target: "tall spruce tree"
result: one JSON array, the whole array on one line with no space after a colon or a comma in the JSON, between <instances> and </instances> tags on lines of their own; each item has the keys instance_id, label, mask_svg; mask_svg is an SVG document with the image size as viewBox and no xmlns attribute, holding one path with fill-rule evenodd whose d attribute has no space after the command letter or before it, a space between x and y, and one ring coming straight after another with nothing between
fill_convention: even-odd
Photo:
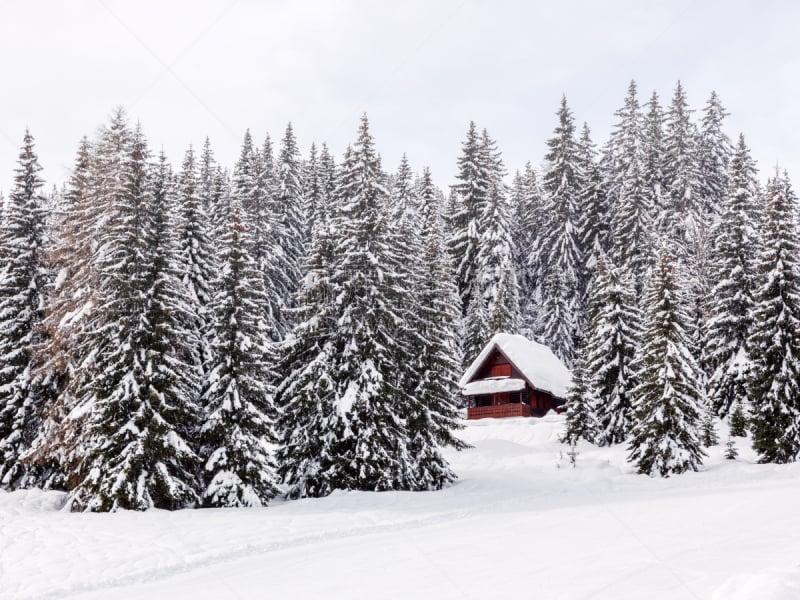
<instances>
[{"instance_id":1,"label":"tall spruce tree","mask_svg":"<svg viewBox=\"0 0 800 600\"><path fill-rule=\"evenodd\" d=\"M409 409L406 415L411 469L409 476L412 489L423 490L440 489L455 480L455 475L441 454L440 447L449 446L459 449L467 446L453 434L460 426L456 403L458 392L455 385L459 368L458 324L461 316L458 294L451 272L451 265L447 251L442 242L444 238L441 213L437 197L430 194L422 194L419 213L426 216L420 220L419 266L415 271L416 305L410 319L412 326L411 347L412 365L407 369L410 385L407 389L416 402L406 402ZM430 180L430 170L424 169L423 181Z\"/></svg>"},{"instance_id":2,"label":"tall spruce tree","mask_svg":"<svg viewBox=\"0 0 800 600\"><path fill-rule=\"evenodd\" d=\"M224 241L220 272L212 305L214 318L212 350L213 358L203 398L207 413L201 432L205 487L202 496L203 505L213 507L256 507L266 505L276 494L274 468L268 444L276 440L273 425L276 415L270 382L273 378L269 365L272 356L267 325L263 319L262 307L265 303L263 281L254 258L248 253L253 244L238 201L234 200Z\"/></svg>"},{"instance_id":3,"label":"tall spruce tree","mask_svg":"<svg viewBox=\"0 0 800 600\"><path fill-rule=\"evenodd\" d=\"M464 311L469 306L478 283L478 256L481 233L481 218L484 213L491 181L490 166L486 161L487 155L486 148L482 153L480 136L474 122L470 122L466 138L462 145L462 153L458 161L458 183L452 187L454 194L455 207L450 218L451 237L449 243L455 267L456 281Z\"/></svg>"},{"instance_id":4,"label":"tall spruce tree","mask_svg":"<svg viewBox=\"0 0 800 600\"><path fill-rule=\"evenodd\" d=\"M748 380L753 444L761 462L785 463L795 460L800 449L800 388L798 384L800 378L800 257L798 253L796 208L792 202L793 193L788 180L776 173L767 186L761 244L755 262L756 287L750 332L747 341L748 354L751 367Z\"/></svg>"},{"instance_id":5,"label":"tall spruce tree","mask_svg":"<svg viewBox=\"0 0 800 600\"><path fill-rule=\"evenodd\" d=\"M585 341L585 368L595 403L594 412L597 423L597 433L594 440L600 445L609 445L623 442L629 434L633 417L633 403L632 390L634 386L633 363L639 343L639 333L640 319L632 277L624 270L614 267L607 257L601 256L591 287L589 299L589 321Z\"/></svg>"},{"instance_id":6,"label":"tall spruce tree","mask_svg":"<svg viewBox=\"0 0 800 600\"><path fill-rule=\"evenodd\" d=\"M340 409L352 434L347 454L351 470L351 479L346 486L351 489L372 490L406 489L410 486L405 474L411 471L408 433L396 408L410 401L403 393L403 374L398 372L398 365L408 364L408 347L403 344L405 333L398 330L398 319L404 312L403 303L411 297L400 276L399 264L405 257L399 255L393 246L388 213L388 192L384 186L380 160L375 148L365 114L360 125L358 140L346 160L340 182L337 217L333 221L340 235L335 249L331 281L336 291L332 309L338 324L338 333L334 350L338 356L337 375L337 392Z\"/></svg>"},{"instance_id":7,"label":"tall spruce tree","mask_svg":"<svg viewBox=\"0 0 800 600\"><path fill-rule=\"evenodd\" d=\"M180 300L185 296L177 269L172 261L177 252L171 184L172 176L163 154L158 164L150 167L146 140L138 127L131 135L107 130L99 145L99 159L113 175L103 199L103 225L100 231L100 245L93 257L98 280L97 301L82 340L93 357L91 378L82 389L83 402L91 412L81 442L86 450L83 468L85 475L71 492L68 503L72 510L108 511L122 509L179 508L197 501L196 457L186 439L194 427L198 374L186 358L199 343L183 325L191 309Z\"/></svg>"},{"instance_id":8,"label":"tall spruce tree","mask_svg":"<svg viewBox=\"0 0 800 600\"><path fill-rule=\"evenodd\" d=\"M332 281L334 252L337 245L337 231L327 219L317 219L314 225L305 278L298 296L297 324L282 345L278 370L283 376L276 389L276 403L279 408L278 430L280 443L276 455L278 475L288 487L287 495L292 498L326 496L336 489L347 488L351 480L347 451L351 433L338 403L336 339L337 324L333 311L334 290Z\"/></svg>"},{"instance_id":9,"label":"tall spruce tree","mask_svg":"<svg viewBox=\"0 0 800 600\"><path fill-rule=\"evenodd\" d=\"M731 163L730 179L727 193L722 200L719 221L714 230L714 246L712 267L714 284L709 301L710 318L706 330L709 373L709 399L716 413L722 417L728 414L737 399L746 397L747 358L746 341L752 325L755 249L758 245L756 205L758 189L756 168L744 139L741 135Z\"/></svg>"},{"instance_id":10,"label":"tall spruce tree","mask_svg":"<svg viewBox=\"0 0 800 600\"><path fill-rule=\"evenodd\" d=\"M733 151L731 141L722 129L723 120L728 114L722 105L717 93L713 91L703 111L697 143L697 156L699 175L699 182L698 193L701 199L703 212L707 215L719 215L723 198L728 189L728 171Z\"/></svg>"},{"instance_id":11,"label":"tall spruce tree","mask_svg":"<svg viewBox=\"0 0 800 600\"><path fill-rule=\"evenodd\" d=\"M662 249L645 295L642 334L643 344L634 365L637 384L631 393L635 399L635 409L629 460L636 463L639 473L664 477L699 468L704 454L699 437L702 406L701 374L693 356L687 331L690 324L683 293L678 284L679 279L673 258L666 250Z\"/></svg>"},{"instance_id":12,"label":"tall spruce tree","mask_svg":"<svg viewBox=\"0 0 800 600\"><path fill-rule=\"evenodd\" d=\"M15 173L14 186L3 208L3 219L0 231L0 248L3 264L0 273L0 487L11 489L30 486L37 481L37 475L22 459L39 433L45 394L33 377L38 362L34 350L39 343L49 275L45 264L47 215L41 190L44 183L39 174L41 170L31 134L26 130Z\"/></svg>"},{"instance_id":13,"label":"tall spruce tree","mask_svg":"<svg viewBox=\"0 0 800 600\"><path fill-rule=\"evenodd\" d=\"M299 289L302 265L305 257L305 229L306 225L305 202L303 190L303 173L300 155L293 129L289 122L283 137L276 167L275 188L273 207L276 222L271 235L275 248L272 255L281 257L277 264L284 287L274 286L282 295L283 308L276 318L278 336L282 338L291 327L291 317L288 311L293 305L293 296Z\"/></svg>"},{"instance_id":14,"label":"tall spruce tree","mask_svg":"<svg viewBox=\"0 0 800 600\"><path fill-rule=\"evenodd\" d=\"M206 211L202 196L202 180L198 181L194 153L191 147L186 152L178 180L178 214L176 219L178 246L177 268L180 272L183 286L189 295L187 299L191 312L191 321L186 325L193 330L195 336L200 342L200 346L197 350L198 368L204 369L210 359L210 350L207 343L206 334L211 321L209 313L214 277L218 268L211 233L211 221Z\"/></svg>"},{"instance_id":15,"label":"tall spruce tree","mask_svg":"<svg viewBox=\"0 0 800 600\"><path fill-rule=\"evenodd\" d=\"M663 169L665 192L665 203L660 219L660 231L677 243L685 239L687 229L691 224L702 220L702 202L699 196L700 176L697 152L697 133L695 125L691 121L691 111L682 84L678 82L670 105L665 116Z\"/></svg>"},{"instance_id":16,"label":"tall spruce tree","mask_svg":"<svg viewBox=\"0 0 800 600\"><path fill-rule=\"evenodd\" d=\"M478 241L476 260L477 268L477 285L472 291L482 294L486 300L488 312L491 316L490 334L502 331L515 334L519 326L519 290L513 260L506 188L503 182L504 168L493 141L484 130L481 142L482 163L490 166L487 171L490 178L487 196L478 224L480 234Z\"/></svg>"},{"instance_id":17,"label":"tall spruce tree","mask_svg":"<svg viewBox=\"0 0 800 600\"><path fill-rule=\"evenodd\" d=\"M558 356L568 364L572 363L576 338L579 334L584 318L583 298L585 287L582 252L578 226L580 218L580 194L584 184L584 174L581 170L573 116L563 96L558 114L559 123L552 138L548 142L547 166L543 178L543 188L547 195L549 219L545 225L547 234L542 244L542 263L546 269L542 285L542 313L544 317L542 337Z\"/></svg>"},{"instance_id":18,"label":"tall spruce tree","mask_svg":"<svg viewBox=\"0 0 800 600\"><path fill-rule=\"evenodd\" d=\"M607 198L607 188L604 183L600 164L597 162L596 151L588 125L584 123L579 141L579 158L581 165L581 170L584 174L580 203L581 209L578 220L580 240L584 263L584 274L587 282L605 248L609 232Z\"/></svg>"}]
</instances>

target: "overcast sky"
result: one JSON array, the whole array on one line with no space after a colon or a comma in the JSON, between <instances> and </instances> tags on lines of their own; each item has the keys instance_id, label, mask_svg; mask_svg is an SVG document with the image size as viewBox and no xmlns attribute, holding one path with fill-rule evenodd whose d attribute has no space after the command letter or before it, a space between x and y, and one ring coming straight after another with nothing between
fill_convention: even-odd
<instances>
[{"instance_id":1,"label":"overcast sky","mask_svg":"<svg viewBox=\"0 0 800 600\"><path fill-rule=\"evenodd\" d=\"M190 142L199 146L208 134L221 162L233 165L246 127L260 140L267 131L277 139L291 119L304 153L312 141L327 141L338 157L355 135L360 113L367 111L386 167L394 169L405 150L416 170L429 164L439 185L452 183L460 144L470 118L494 135L511 171L528 161L541 162L561 95L565 93L578 121L588 121L598 143L604 141L631 78L638 80L642 101L655 89L667 104L676 80L683 80L693 107L700 110L713 88L731 113L727 125L731 137L743 130L763 172L779 161L800 181L800 113L797 96L800 85L800 3L791 1L590 1L508 2L468 0L413 2L320 1L316 2L74 0L67 2L0 0L0 187L8 190L25 125L33 132L49 184L67 178L80 136L93 133L118 104L142 123L154 149L163 148L176 163Z\"/></svg>"}]
</instances>

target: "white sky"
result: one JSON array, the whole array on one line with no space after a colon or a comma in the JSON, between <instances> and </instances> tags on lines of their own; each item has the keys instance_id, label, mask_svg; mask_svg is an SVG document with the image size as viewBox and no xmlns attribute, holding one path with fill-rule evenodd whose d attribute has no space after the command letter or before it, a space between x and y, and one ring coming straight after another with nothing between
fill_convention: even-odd
<instances>
[{"instance_id":1,"label":"white sky","mask_svg":"<svg viewBox=\"0 0 800 600\"><path fill-rule=\"evenodd\" d=\"M117 104L126 107L132 118L141 120L154 150L162 147L176 163L190 142L199 145L208 134L220 161L232 166L247 126L260 141L267 130L277 139L291 119L304 153L312 141L327 141L338 157L355 135L360 113L367 111L386 167L394 169L405 150L416 170L429 164L439 185L452 183L461 140L471 118L497 139L510 170L542 160L562 91L579 121L588 120L597 143L604 141L631 78L638 80L642 101L656 88L667 104L676 79L683 80L694 108L701 109L710 91L716 88L729 111L728 132L733 137L743 130L763 172L778 160L793 173L800 164L799 45L800 3L789 1L588 1L510 2L463 0L382 2L328 0L316 2L74 0L61 2L0 0L0 188L8 190L25 125L33 132L49 184L66 179L80 136L93 133Z\"/></svg>"}]
</instances>

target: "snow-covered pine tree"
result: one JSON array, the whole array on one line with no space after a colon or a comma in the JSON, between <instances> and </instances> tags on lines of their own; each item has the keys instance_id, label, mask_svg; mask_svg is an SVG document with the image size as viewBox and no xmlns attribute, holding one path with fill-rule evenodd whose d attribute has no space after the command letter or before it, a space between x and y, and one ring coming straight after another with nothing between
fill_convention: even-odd
<instances>
[{"instance_id":1,"label":"snow-covered pine tree","mask_svg":"<svg viewBox=\"0 0 800 600\"><path fill-rule=\"evenodd\" d=\"M199 163L199 171L196 182L196 192L200 198L203 210L208 220L206 228L208 237L215 242L221 239L226 221L228 209L228 196L222 171L215 159L209 138L206 137Z\"/></svg>"},{"instance_id":2,"label":"snow-covered pine tree","mask_svg":"<svg viewBox=\"0 0 800 600\"><path fill-rule=\"evenodd\" d=\"M251 246L247 251L257 263L257 270L261 273L264 292L263 319L273 341L280 339L283 328L283 311L290 284L281 265L282 255L275 251L281 249L274 231L280 224L273 213L271 194L274 187L274 174L265 166L261 156L253 147L252 137L248 129L245 135L239 158L234 168L231 184L230 204L238 203L242 213ZM265 143L265 153L269 158L271 151L268 136ZM267 161L271 166L271 158Z\"/></svg>"},{"instance_id":3,"label":"snow-covered pine tree","mask_svg":"<svg viewBox=\"0 0 800 600\"><path fill-rule=\"evenodd\" d=\"M597 433L597 426L594 409L596 400L590 374L587 368L587 355L583 346L579 345L572 371L572 382L566 396L566 418L565 429L560 442L573 446L581 439L594 443Z\"/></svg>"},{"instance_id":4,"label":"snow-covered pine tree","mask_svg":"<svg viewBox=\"0 0 800 600\"><path fill-rule=\"evenodd\" d=\"M643 117L642 144L642 159L643 175L652 201L654 213L653 218L667 209L666 198L666 189L664 183L664 138L663 123L664 117L657 93L653 92L651 98L646 105L647 109Z\"/></svg>"},{"instance_id":5,"label":"snow-covered pine tree","mask_svg":"<svg viewBox=\"0 0 800 600\"><path fill-rule=\"evenodd\" d=\"M791 201L792 191L788 180L776 173L767 186L761 244L756 259L755 274L757 281L751 325L747 346L750 365L748 383L751 411L750 420L753 444L761 462L784 463L794 461L800 450L800 360L800 257L797 240L796 208Z\"/></svg>"},{"instance_id":6,"label":"snow-covered pine tree","mask_svg":"<svg viewBox=\"0 0 800 600\"><path fill-rule=\"evenodd\" d=\"M416 288L416 306L412 316L411 365L406 369L410 383L409 392L416 402L405 402L409 409L405 415L409 438L410 478L412 489L423 490L440 489L455 480L455 475L441 454L440 447L450 446L459 449L467 446L453 434L460 427L456 401L458 394L456 384L459 368L458 325L461 315L458 294L451 272L450 258L443 244L444 237L441 213L436 195L420 194L420 231L421 251L415 272ZM430 179L430 171L426 168L423 174L423 182Z\"/></svg>"},{"instance_id":7,"label":"snow-covered pine tree","mask_svg":"<svg viewBox=\"0 0 800 600\"><path fill-rule=\"evenodd\" d=\"M0 488L12 489L32 486L39 478L32 467L21 460L39 433L46 396L33 375L39 361L35 355L35 347L41 343L40 337L49 274L45 264L47 215L41 190L44 183L39 174L41 170L31 134L26 130L15 173L14 185L4 206L0 228L0 252L3 258L0 279Z\"/></svg>"},{"instance_id":8,"label":"snow-covered pine tree","mask_svg":"<svg viewBox=\"0 0 800 600\"><path fill-rule=\"evenodd\" d=\"M464 320L463 365L466 369L478 355L491 337L489 330L489 315L487 311L486 304L482 294L476 294L472 296Z\"/></svg>"},{"instance_id":9,"label":"snow-covered pine tree","mask_svg":"<svg viewBox=\"0 0 800 600\"><path fill-rule=\"evenodd\" d=\"M479 236L476 256L477 280L473 291L483 294L490 317L490 335L502 331L515 334L519 326L519 290L513 261L511 232L508 202L503 177L505 173L501 158L495 147L495 143L484 129L481 140L481 162L490 166L487 170L489 179L485 202L478 223Z\"/></svg>"},{"instance_id":10,"label":"snow-covered pine tree","mask_svg":"<svg viewBox=\"0 0 800 600\"><path fill-rule=\"evenodd\" d=\"M401 158L401 162L395 175L391 192L391 220L407 235L414 235L418 226L417 217L416 195L414 190L413 175L405 152Z\"/></svg>"},{"instance_id":11,"label":"snow-covered pine tree","mask_svg":"<svg viewBox=\"0 0 800 600\"><path fill-rule=\"evenodd\" d=\"M715 417L713 409L710 405L703 406L703 411L701 429L701 439L703 446L708 448L718 444L719 440L716 430Z\"/></svg>"},{"instance_id":12,"label":"snow-covered pine tree","mask_svg":"<svg viewBox=\"0 0 800 600\"><path fill-rule=\"evenodd\" d=\"M734 149L729 138L722 129L723 120L729 114L724 108L716 92L713 90L704 109L698 134L697 147L697 157L699 176L698 192L702 206L702 211L707 215L717 216L720 212L723 198L728 189L728 171Z\"/></svg>"},{"instance_id":13,"label":"snow-covered pine tree","mask_svg":"<svg viewBox=\"0 0 800 600\"><path fill-rule=\"evenodd\" d=\"M634 157L630 163L622 183L614 210L611 215L610 253L614 263L623 267L632 276L635 286L637 298L641 296L642 290L653 261L653 225L652 221L653 203L644 173L638 157Z\"/></svg>"},{"instance_id":14,"label":"snow-covered pine tree","mask_svg":"<svg viewBox=\"0 0 800 600\"><path fill-rule=\"evenodd\" d=\"M751 327L754 286L754 254L758 243L756 206L758 189L756 168L744 139L741 135L731 162L729 187L720 207L721 213L713 234L714 243L711 281L715 282L708 301L710 317L706 328L707 346L707 362L710 374L708 386L709 399L717 415L724 417L738 399L746 398L746 340Z\"/></svg>"},{"instance_id":15,"label":"snow-covered pine tree","mask_svg":"<svg viewBox=\"0 0 800 600\"><path fill-rule=\"evenodd\" d=\"M687 229L692 222L702 222L702 200L699 196L700 188L700 175L697 152L697 133L695 125L691 121L691 113L684 89L679 81L676 86L672 101L665 116L663 171L665 190L665 204L659 220L659 231L667 235L673 242L680 243L685 239Z\"/></svg>"},{"instance_id":16,"label":"snow-covered pine tree","mask_svg":"<svg viewBox=\"0 0 800 600\"><path fill-rule=\"evenodd\" d=\"M594 439L600 446L624 442L630 431L633 406L632 391L634 384L632 367L639 340L640 319L632 277L613 265L607 257L601 255L591 287L589 298L589 320L585 341L585 366L595 401L594 412L597 423L597 434Z\"/></svg>"},{"instance_id":17,"label":"snow-covered pine tree","mask_svg":"<svg viewBox=\"0 0 800 600\"><path fill-rule=\"evenodd\" d=\"M631 441L629 445L629 461L636 463L639 473L665 477L697 469L705 455L700 442L703 391L701 387L701 374L693 356L687 332L690 323L673 258L666 249L662 249L644 297L644 309L641 350L634 364L637 385L632 391L635 407Z\"/></svg>"},{"instance_id":18,"label":"snow-covered pine tree","mask_svg":"<svg viewBox=\"0 0 800 600\"><path fill-rule=\"evenodd\" d=\"M206 334L211 321L209 310L212 293L212 286L218 268L211 230L211 222L201 195L202 189L202 180L198 181L193 149L190 147L186 152L178 180L178 213L176 221L177 233L177 267L181 275L183 287L188 293L187 303L190 309L190 321L186 325L194 332L194 336L201 343L195 354L200 361L197 367L202 371L210 360L210 350Z\"/></svg>"},{"instance_id":19,"label":"snow-covered pine tree","mask_svg":"<svg viewBox=\"0 0 800 600\"><path fill-rule=\"evenodd\" d=\"M337 325L332 308L335 295L332 279L332 266L338 233L327 219L317 219L314 225L306 272L298 297L297 324L281 346L281 357L277 369L283 376L276 389L276 403L279 408L278 429L280 443L276 453L278 476L289 488L287 494L290 498L326 496L336 489L346 489L351 481L347 450L351 432L346 425L345 416L340 409L337 382L337 357L335 347Z\"/></svg>"},{"instance_id":20,"label":"snow-covered pine tree","mask_svg":"<svg viewBox=\"0 0 800 600\"><path fill-rule=\"evenodd\" d=\"M273 463L268 444L275 441L273 423L277 416L273 402L272 375L269 365L272 355L268 329L263 317L264 294L263 280L255 260L248 251L254 246L238 199L234 197L224 242L219 275L212 304L214 318L212 352L213 358L202 400L207 412L201 431L205 486L202 496L203 505L211 507L263 507L277 494Z\"/></svg>"},{"instance_id":21,"label":"snow-covered pine tree","mask_svg":"<svg viewBox=\"0 0 800 600\"><path fill-rule=\"evenodd\" d=\"M284 309L277 320L279 337L283 337L292 326L289 310L293 305L293 295L299 290L302 266L306 253L306 227L305 200L303 192L303 170L299 151L291 123L289 123L284 134L276 167L275 192L273 205L278 226L273 227L273 243L277 244L274 254L281 257L278 264L286 289L282 290Z\"/></svg>"},{"instance_id":22,"label":"snow-covered pine tree","mask_svg":"<svg viewBox=\"0 0 800 600\"><path fill-rule=\"evenodd\" d=\"M601 167L603 174L605 191L607 195L610 209L615 210L621 193L624 181L634 161L641 161L644 122L638 97L638 87L635 81L630 81L623 106L614 113L618 120L613 128L603 154Z\"/></svg>"},{"instance_id":23,"label":"snow-covered pine tree","mask_svg":"<svg viewBox=\"0 0 800 600\"><path fill-rule=\"evenodd\" d=\"M187 443L187 435L194 429L197 407L194 402L199 388L199 373L185 359L199 343L183 325L191 309L181 301L185 294L173 257L177 254L171 172L163 154L156 165L149 165L146 140L138 127L131 135L106 131L98 146L98 158L110 176L107 193L101 196L103 204L99 246L93 258L98 280L97 303L89 316L82 342L91 358L92 378L84 383L82 401L91 414L80 444L85 448L84 477L71 492L67 504L74 510L108 511L121 509L180 508L197 501L197 457Z\"/></svg>"},{"instance_id":24,"label":"snow-covered pine tree","mask_svg":"<svg viewBox=\"0 0 800 600\"><path fill-rule=\"evenodd\" d=\"M43 363L38 371L43 386L53 397L45 416L41 432L34 444L31 457L41 475L38 484L45 488L61 488L74 486L80 477L81 446L78 441L84 429L88 411L76 409L81 403L80 391L91 376L85 352L92 350L79 344L84 326L95 300L96 280L91 258L98 244L101 202L97 190L101 189L101 162L93 146L85 136L79 145L72 174L66 186L63 202L51 219L50 234L52 239L47 257L47 266L55 277L48 291L43 326L45 333L40 353ZM114 137L120 147L127 143L128 131L124 113L117 109L103 134L106 144Z\"/></svg>"},{"instance_id":25,"label":"snow-covered pine tree","mask_svg":"<svg viewBox=\"0 0 800 600\"><path fill-rule=\"evenodd\" d=\"M581 170L573 116L563 96L558 114L559 123L548 143L547 163L543 178L543 187L547 196L549 219L545 224L546 236L542 243L542 258L540 264L545 266L542 288L543 339L564 362L570 365L574 356L575 342L584 319L583 301L585 286L581 245L579 230L581 191L584 185L584 174Z\"/></svg>"},{"instance_id":26,"label":"snow-covered pine tree","mask_svg":"<svg viewBox=\"0 0 800 600\"><path fill-rule=\"evenodd\" d=\"M338 193L337 215L332 222L338 233L338 242L334 254L332 284L336 290L332 308L338 327L334 351L338 357L336 377L338 402L352 435L346 456L352 469L352 480L347 487L351 489L370 490L406 489L410 486L406 474L414 470L410 464L408 432L396 408L410 402L403 389L403 366L408 364L407 348L403 343L406 336L398 327L404 315L404 304L411 296L397 266L406 259L393 246L393 238L388 215L388 193L384 186L380 162L365 114L360 125L358 140L346 160Z\"/></svg>"},{"instance_id":27,"label":"snow-covered pine tree","mask_svg":"<svg viewBox=\"0 0 800 600\"><path fill-rule=\"evenodd\" d=\"M607 242L609 228L608 219L608 211L606 195L607 190L604 184L600 165L597 161L595 146L591 139L591 133L588 125L584 122L579 141L579 158L584 175L580 201L579 226L580 241L584 262L584 272L587 283L595 268L599 257L603 252Z\"/></svg>"},{"instance_id":28,"label":"snow-covered pine tree","mask_svg":"<svg viewBox=\"0 0 800 600\"><path fill-rule=\"evenodd\" d=\"M329 151L326 143L322 143L319 160L320 164L320 186L322 197L322 212L327 220L332 216L332 207L336 193L337 181L336 164L333 156Z\"/></svg>"},{"instance_id":29,"label":"snow-covered pine tree","mask_svg":"<svg viewBox=\"0 0 800 600\"><path fill-rule=\"evenodd\" d=\"M543 266L541 262L542 256L539 250L545 232L544 225L546 223L545 204L537 175L531 164L527 163L521 178L521 186L520 195L514 206L511 233L516 255L515 264L520 290L520 331L527 337L536 339L541 328L542 315L540 313L540 286L543 279Z\"/></svg>"},{"instance_id":30,"label":"snow-covered pine tree","mask_svg":"<svg viewBox=\"0 0 800 600\"><path fill-rule=\"evenodd\" d=\"M308 158L304 163L303 167L304 171L303 178L303 196L305 200L306 228L306 241L310 248L311 237L315 222L319 219L324 218L322 215L324 204L322 184L322 176L320 160L316 144L312 142L309 152Z\"/></svg>"},{"instance_id":31,"label":"snow-covered pine tree","mask_svg":"<svg viewBox=\"0 0 800 600\"><path fill-rule=\"evenodd\" d=\"M488 338L500 332L515 333L519 330L520 316L518 286L515 270L510 257L505 257L499 268L500 278L494 291L494 297L488 313L489 317L488 324Z\"/></svg>"},{"instance_id":32,"label":"snow-covered pine tree","mask_svg":"<svg viewBox=\"0 0 800 600\"><path fill-rule=\"evenodd\" d=\"M458 183L453 186L455 209L449 217L450 233L449 247L453 257L456 281L464 311L470 304L478 282L478 254L481 234L480 223L485 210L491 177L489 170L490 165L486 164L486 152L481 150L481 139L474 122L470 122L466 138L462 145L462 153L458 160Z\"/></svg>"},{"instance_id":33,"label":"snow-covered pine tree","mask_svg":"<svg viewBox=\"0 0 800 600\"><path fill-rule=\"evenodd\" d=\"M730 435L736 437L746 437L747 433L747 419L744 407L742 397L737 397L733 409L730 413L729 418Z\"/></svg>"}]
</instances>

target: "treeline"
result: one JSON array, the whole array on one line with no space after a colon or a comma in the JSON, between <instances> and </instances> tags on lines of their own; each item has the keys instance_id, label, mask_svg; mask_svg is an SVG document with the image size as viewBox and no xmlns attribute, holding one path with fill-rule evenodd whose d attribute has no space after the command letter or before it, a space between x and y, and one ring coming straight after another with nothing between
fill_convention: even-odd
<instances>
[{"instance_id":1,"label":"treeline","mask_svg":"<svg viewBox=\"0 0 800 600\"><path fill-rule=\"evenodd\" d=\"M216 161L208 140L198 156L191 148L175 172L163 155L152 156L143 132L118 111L93 139L81 141L71 179L60 193L44 196L32 138L26 134L12 190L4 204L0 243L0 483L7 489L35 486L67 490L72 510L95 510L264 505L279 492L293 498L328 495L333 489L420 490L441 488L455 479L440 449L464 446L458 439L458 373L498 331L519 332L548 345L573 369L565 441L585 438L599 444L629 443L630 457L642 473L665 475L698 468L707 445L717 443L714 417L729 418L733 437L749 431L761 461L792 462L800 450L800 394L796 368L800 349L796 200L786 173L776 172L763 189L743 136L733 145L722 128L726 112L714 93L696 120L679 83L666 109L654 93L643 106L632 81L609 140L598 150L586 125L579 130L564 98L542 166L527 165L510 179L490 133L470 123L458 160L458 175L447 196L435 187L427 168L415 175L405 157L392 174L383 168L365 116L356 139L337 161L324 143L302 158L290 126L275 152L269 137L259 146L247 132L239 158L230 173Z\"/></svg>"},{"instance_id":2,"label":"treeline","mask_svg":"<svg viewBox=\"0 0 800 600\"><path fill-rule=\"evenodd\" d=\"M327 495L334 489L385 490L437 490L456 478L441 454L441 446L464 446L452 434L458 427L456 403L458 301L443 240L442 199L427 170L415 178L405 159L396 177L384 173L364 116L358 138L337 166L326 146L302 160L290 125L275 156L269 138L257 149L248 131L238 160L230 176L215 160L208 141L198 158L190 147L177 173L162 154L153 157L140 127L131 128L120 109L92 140L81 141L72 175L62 194L45 199L32 137L26 133L13 188L4 206L0 243L3 264L0 291L0 480L6 489L36 486L67 490L70 509L98 511L196 506L263 506L281 490L294 497Z\"/></svg>"}]
</instances>

